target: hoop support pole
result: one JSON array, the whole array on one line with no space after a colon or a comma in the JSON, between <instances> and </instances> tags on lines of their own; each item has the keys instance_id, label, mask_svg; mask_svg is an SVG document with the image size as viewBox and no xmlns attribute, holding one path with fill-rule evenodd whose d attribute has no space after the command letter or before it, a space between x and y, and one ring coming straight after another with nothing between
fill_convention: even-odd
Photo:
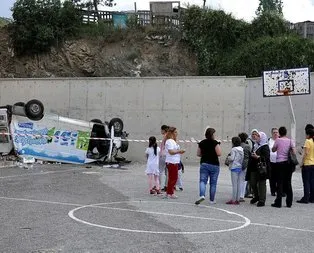
<instances>
[{"instance_id":1,"label":"hoop support pole","mask_svg":"<svg viewBox=\"0 0 314 253\"><path fill-rule=\"evenodd\" d=\"M291 96L287 96L288 100L289 100L290 108L291 125L291 138L294 140L296 140L296 119L293 106L291 99Z\"/></svg>"}]
</instances>

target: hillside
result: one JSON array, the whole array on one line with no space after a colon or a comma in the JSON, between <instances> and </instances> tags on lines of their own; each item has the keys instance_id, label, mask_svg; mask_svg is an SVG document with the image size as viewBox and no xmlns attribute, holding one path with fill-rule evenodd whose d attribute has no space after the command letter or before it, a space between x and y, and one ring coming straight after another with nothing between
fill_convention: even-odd
<instances>
[{"instance_id":1,"label":"hillside","mask_svg":"<svg viewBox=\"0 0 314 253\"><path fill-rule=\"evenodd\" d=\"M0 29L0 78L49 77L124 77L139 76L143 77L148 76L173 76L198 75L196 56L190 52L185 44L175 39L168 35L149 35L141 33L129 33L114 37L105 39L101 38L92 38L69 41L65 42L61 48L53 48L50 53L40 55L25 57L27 56L19 57L15 56L14 52L10 47L8 33L5 26Z\"/></svg>"},{"instance_id":2,"label":"hillside","mask_svg":"<svg viewBox=\"0 0 314 253\"><path fill-rule=\"evenodd\" d=\"M0 27L2 27L6 25L10 22L10 19L2 17L0 17Z\"/></svg>"}]
</instances>

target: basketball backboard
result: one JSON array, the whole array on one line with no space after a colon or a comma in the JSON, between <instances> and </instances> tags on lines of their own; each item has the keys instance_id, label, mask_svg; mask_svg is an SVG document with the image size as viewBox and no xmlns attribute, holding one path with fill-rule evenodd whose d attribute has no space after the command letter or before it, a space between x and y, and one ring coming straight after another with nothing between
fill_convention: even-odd
<instances>
[{"instance_id":1,"label":"basketball backboard","mask_svg":"<svg viewBox=\"0 0 314 253\"><path fill-rule=\"evenodd\" d=\"M287 69L283 70L263 71L263 97L272 97L288 95L301 95L310 94L310 75L309 68L298 68L296 69Z\"/></svg>"}]
</instances>

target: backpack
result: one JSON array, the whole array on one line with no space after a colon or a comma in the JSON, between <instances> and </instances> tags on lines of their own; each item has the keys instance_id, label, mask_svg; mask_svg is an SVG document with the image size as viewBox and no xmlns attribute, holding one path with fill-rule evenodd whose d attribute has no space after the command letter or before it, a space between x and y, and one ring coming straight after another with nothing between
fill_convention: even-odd
<instances>
[{"instance_id":1,"label":"backpack","mask_svg":"<svg viewBox=\"0 0 314 253\"><path fill-rule=\"evenodd\" d=\"M250 147L251 153L252 151L253 153L254 147L255 142L250 138L248 138L245 143L249 145Z\"/></svg>"}]
</instances>

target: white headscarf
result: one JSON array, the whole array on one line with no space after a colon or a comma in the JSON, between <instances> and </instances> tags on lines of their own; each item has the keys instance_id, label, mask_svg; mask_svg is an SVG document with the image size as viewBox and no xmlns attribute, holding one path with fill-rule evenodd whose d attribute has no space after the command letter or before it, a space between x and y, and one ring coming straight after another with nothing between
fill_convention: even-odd
<instances>
[{"instance_id":1,"label":"white headscarf","mask_svg":"<svg viewBox=\"0 0 314 253\"><path fill-rule=\"evenodd\" d=\"M259 142L255 142L253 151L255 152L256 150L265 145L268 145L268 141L267 136L264 132L258 132L260 138Z\"/></svg>"}]
</instances>

